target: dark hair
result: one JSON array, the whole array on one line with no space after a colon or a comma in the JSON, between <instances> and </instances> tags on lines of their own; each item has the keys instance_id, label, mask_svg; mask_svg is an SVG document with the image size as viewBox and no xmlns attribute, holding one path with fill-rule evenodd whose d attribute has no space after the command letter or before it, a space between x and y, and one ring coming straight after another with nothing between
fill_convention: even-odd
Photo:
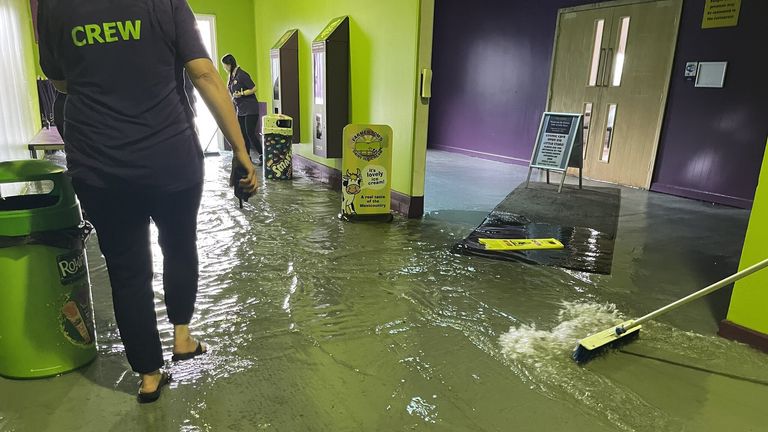
<instances>
[{"instance_id":1,"label":"dark hair","mask_svg":"<svg viewBox=\"0 0 768 432\"><path fill-rule=\"evenodd\" d=\"M231 54L226 54L221 60L222 63L227 65L230 66L231 73L233 73L235 69L236 69L238 65L236 60L234 56Z\"/></svg>"}]
</instances>

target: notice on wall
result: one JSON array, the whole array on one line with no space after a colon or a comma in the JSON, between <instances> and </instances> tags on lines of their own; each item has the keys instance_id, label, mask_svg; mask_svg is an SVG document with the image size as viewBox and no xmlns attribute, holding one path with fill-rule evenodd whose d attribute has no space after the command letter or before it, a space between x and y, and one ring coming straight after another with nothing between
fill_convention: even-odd
<instances>
[{"instance_id":1,"label":"notice on wall","mask_svg":"<svg viewBox=\"0 0 768 432\"><path fill-rule=\"evenodd\" d=\"M712 28L729 27L737 26L740 12L741 0L706 0L702 23L702 29Z\"/></svg>"},{"instance_id":2,"label":"notice on wall","mask_svg":"<svg viewBox=\"0 0 768 432\"><path fill-rule=\"evenodd\" d=\"M358 125L352 124L345 127L343 133L342 185L342 215L352 219L356 216L389 215L391 204L392 138L392 129L385 125Z\"/></svg>"},{"instance_id":3,"label":"notice on wall","mask_svg":"<svg viewBox=\"0 0 768 432\"><path fill-rule=\"evenodd\" d=\"M581 122L581 114L553 113L547 111L543 115L530 167L535 168L566 171L569 166L569 162L576 143Z\"/></svg>"}]
</instances>

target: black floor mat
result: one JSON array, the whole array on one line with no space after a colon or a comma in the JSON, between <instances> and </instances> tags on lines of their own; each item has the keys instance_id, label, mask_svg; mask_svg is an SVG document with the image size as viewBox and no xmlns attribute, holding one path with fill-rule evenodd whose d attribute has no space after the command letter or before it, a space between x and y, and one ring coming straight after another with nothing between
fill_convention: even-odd
<instances>
[{"instance_id":1,"label":"black floor mat","mask_svg":"<svg viewBox=\"0 0 768 432\"><path fill-rule=\"evenodd\" d=\"M580 271L602 274L611 274L614 243L618 227L621 196L619 188L595 187L580 189L565 187L560 195L554 186L533 184L527 190L523 184L505 198L467 238L454 246L454 252L495 259L554 266ZM565 248L561 250L512 251L487 251L478 240L482 238L556 238L564 244Z\"/></svg>"}]
</instances>

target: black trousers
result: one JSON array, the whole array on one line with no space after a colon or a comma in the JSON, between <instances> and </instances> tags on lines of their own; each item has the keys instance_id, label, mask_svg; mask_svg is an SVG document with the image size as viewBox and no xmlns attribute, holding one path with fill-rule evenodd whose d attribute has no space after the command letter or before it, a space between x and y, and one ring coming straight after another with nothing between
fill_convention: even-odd
<instances>
[{"instance_id":1,"label":"black trousers","mask_svg":"<svg viewBox=\"0 0 768 432\"><path fill-rule=\"evenodd\" d=\"M133 370L139 373L149 373L162 367L164 363L161 343L157 326L153 287L153 264L150 239L150 218L155 224L159 233L159 242L163 255L163 284L166 308L170 322L175 325L189 324L193 314L198 286L198 259L196 243L197 216L202 194L202 184L176 192L165 193L142 188L128 190L96 188L75 180L74 187L83 207L96 231L102 253L106 259L111 285L115 316L128 360Z\"/></svg>"},{"instance_id":2,"label":"black trousers","mask_svg":"<svg viewBox=\"0 0 768 432\"><path fill-rule=\"evenodd\" d=\"M246 146L247 150L250 156L251 151L255 149L260 156L263 152L258 129L259 115L246 115L244 116L238 116L240 126Z\"/></svg>"}]
</instances>

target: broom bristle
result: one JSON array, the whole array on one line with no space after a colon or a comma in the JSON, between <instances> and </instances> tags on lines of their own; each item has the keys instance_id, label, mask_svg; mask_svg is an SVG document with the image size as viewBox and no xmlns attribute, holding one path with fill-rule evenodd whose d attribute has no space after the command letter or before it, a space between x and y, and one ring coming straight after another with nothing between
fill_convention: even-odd
<instances>
[{"instance_id":1,"label":"broom bristle","mask_svg":"<svg viewBox=\"0 0 768 432\"><path fill-rule=\"evenodd\" d=\"M587 348L581 344L578 345L571 355L572 359L578 364L584 364L601 355L611 350L617 349L633 341L639 337L640 331L638 330L627 333L610 342L593 349Z\"/></svg>"}]
</instances>

